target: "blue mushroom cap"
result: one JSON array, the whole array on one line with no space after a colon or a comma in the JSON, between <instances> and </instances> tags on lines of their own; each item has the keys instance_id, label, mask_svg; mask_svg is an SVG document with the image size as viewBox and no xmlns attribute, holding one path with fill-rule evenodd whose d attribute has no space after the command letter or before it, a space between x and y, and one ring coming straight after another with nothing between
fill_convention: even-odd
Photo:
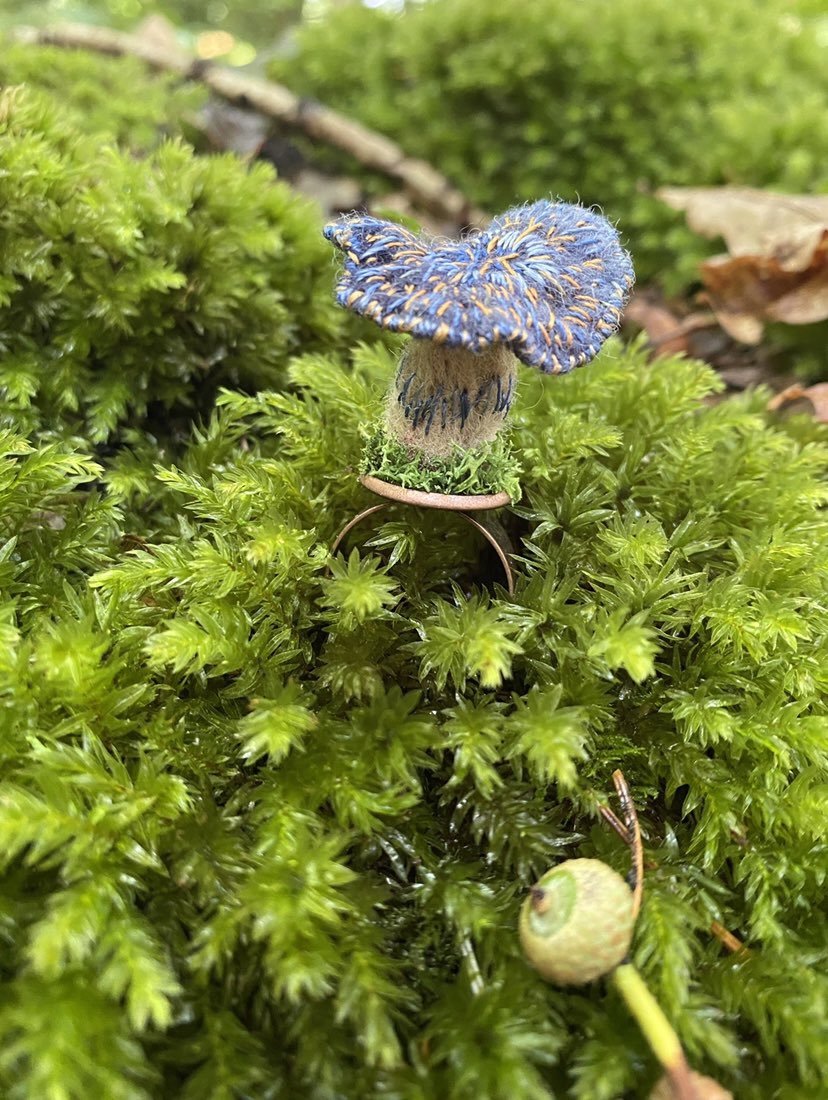
<instances>
[{"instance_id":1,"label":"blue mushroom cap","mask_svg":"<svg viewBox=\"0 0 828 1100\"><path fill-rule=\"evenodd\" d=\"M600 214L579 205L544 201L511 209L493 220L485 231L475 232L460 240L426 239L398 225L369 216L351 216L325 227L325 237L345 253L345 267L336 289L339 304L370 319L385 329L477 353L498 342L507 345L518 359L547 373L564 373L591 360L619 324L621 311L634 281L632 263L613 226Z\"/></svg>"}]
</instances>

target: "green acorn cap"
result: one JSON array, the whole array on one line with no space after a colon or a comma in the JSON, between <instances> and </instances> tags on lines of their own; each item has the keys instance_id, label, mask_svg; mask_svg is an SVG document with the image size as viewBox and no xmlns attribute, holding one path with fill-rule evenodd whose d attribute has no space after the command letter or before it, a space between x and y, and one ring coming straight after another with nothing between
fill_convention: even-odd
<instances>
[{"instance_id":1,"label":"green acorn cap","mask_svg":"<svg viewBox=\"0 0 828 1100\"><path fill-rule=\"evenodd\" d=\"M632 894L626 882L617 872L599 860L582 858L569 860L546 872L531 890L522 907L519 925L521 945L530 964L546 979L560 985L584 985L611 972L627 955L632 937L634 922Z\"/></svg>"}]
</instances>

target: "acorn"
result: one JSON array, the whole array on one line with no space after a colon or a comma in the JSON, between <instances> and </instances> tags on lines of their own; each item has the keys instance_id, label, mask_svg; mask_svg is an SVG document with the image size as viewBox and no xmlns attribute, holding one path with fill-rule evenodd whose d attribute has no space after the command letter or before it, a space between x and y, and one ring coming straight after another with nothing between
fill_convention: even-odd
<instances>
[{"instance_id":1,"label":"acorn","mask_svg":"<svg viewBox=\"0 0 828 1100\"><path fill-rule=\"evenodd\" d=\"M623 877L600 860L581 858L566 861L545 873L531 890L522 907L519 925L520 943L530 964L546 979L560 985L579 985L588 983L613 971L626 958L632 938L634 922L632 893Z\"/></svg>"},{"instance_id":2,"label":"acorn","mask_svg":"<svg viewBox=\"0 0 828 1100\"><path fill-rule=\"evenodd\" d=\"M733 1094L714 1079L691 1071L689 1076L696 1093L697 1100L733 1100ZM649 1100L676 1100L677 1094L669 1076L665 1075L657 1082L649 1096Z\"/></svg>"}]
</instances>

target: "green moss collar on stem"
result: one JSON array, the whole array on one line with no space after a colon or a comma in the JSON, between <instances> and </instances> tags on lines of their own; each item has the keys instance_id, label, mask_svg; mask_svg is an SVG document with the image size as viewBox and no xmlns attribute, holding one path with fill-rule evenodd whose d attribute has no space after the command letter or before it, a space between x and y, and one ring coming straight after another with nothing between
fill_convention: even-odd
<instances>
[{"instance_id":1,"label":"green moss collar on stem","mask_svg":"<svg viewBox=\"0 0 828 1100\"><path fill-rule=\"evenodd\" d=\"M407 445L389 435L383 424L378 424L368 438L364 451L360 471L361 475L371 475L404 487L445 494L480 495L506 492L514 503L520 498L520 468L511 446L509 433L502 433L486 447L465 449L457 446L445 456L431 456L418 448Z\"/></svg>"}]
</instances>

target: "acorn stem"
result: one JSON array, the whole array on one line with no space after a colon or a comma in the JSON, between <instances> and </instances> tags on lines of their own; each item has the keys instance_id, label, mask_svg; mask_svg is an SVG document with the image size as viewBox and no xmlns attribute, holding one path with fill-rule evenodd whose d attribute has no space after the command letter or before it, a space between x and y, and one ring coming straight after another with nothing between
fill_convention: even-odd
<instances>
[{"instance_id":1,"label":"acorn stem","mask_svg":"<svg viewBox=\"0 0 828 1100\"><path fill-rule=\"evenodd\" d=\"M670 1078L677 1100L698 1100L698 1095L690 1074L690 1070L677 1034L636 968L630 963L623 963L614 970L612 978L627 1007L636 1020L655 1056Z\"/></svg>"}]
</instances>

